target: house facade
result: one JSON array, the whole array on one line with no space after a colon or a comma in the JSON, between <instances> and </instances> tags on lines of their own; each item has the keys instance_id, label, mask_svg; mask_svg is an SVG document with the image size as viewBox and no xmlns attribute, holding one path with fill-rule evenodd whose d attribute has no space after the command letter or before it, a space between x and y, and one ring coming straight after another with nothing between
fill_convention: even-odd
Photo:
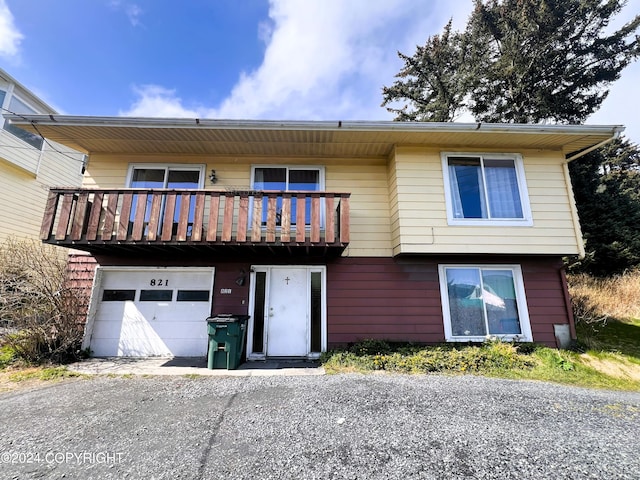
<instances>
[{"instance_id":1,"label":"house facade","mask_svg":"<svg viewBox=\"0 0 640 480\"><path fill-rule=\"evenodd\" d=\"M51 139L89 155L82 188L57 188L50 191L41 231L43 242L87 252L71 255L70 265L91 294L84 344L97 356L206 355L206 317L221 313L248 314L247 358L318 356L324 350L368 338L426 343L483 341L492 337L557 346L559 335L575 336L562 256L583 254L583 244L566 163L618 136L622 127L373 122L294 122L41 116L11 117L21 128L38 130Z\"/></svg>"},{"instance_id":2,"label":"house facade","mask_svg":"<svg viewBox=\"0 0 640 480\"><path fill-rule=\"evenodd\" d=\"M42 212L46 203L49 188L56 186L80 186L82 181L82 165L85 155L53 142L48 143L36 132L28 132L9 123L0 114L0 242L6 241L9 237L38 239L42 220ZM0 110L2 114L14 113L23 114L56 114L55 110L40 99L6 72L0 68Z\"/></svg>"}]
</instances>

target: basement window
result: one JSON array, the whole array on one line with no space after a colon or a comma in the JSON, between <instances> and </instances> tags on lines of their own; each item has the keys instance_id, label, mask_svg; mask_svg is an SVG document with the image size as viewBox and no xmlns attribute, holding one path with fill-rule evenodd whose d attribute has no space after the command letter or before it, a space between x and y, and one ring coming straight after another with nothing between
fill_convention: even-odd
<instances>
[{"instance_id":1,"label":"basement window","mask_svg":"<svg viewBox=\"0 0 640 480\"><path fill-rule=\"evenodd\" d=\"M519 265L493 266L454 266L440 265L439 270L441 294L446 341L483 341L492 337L515 341L533 341L530 327L521 269Z\"/></svg>"}]
</instances>

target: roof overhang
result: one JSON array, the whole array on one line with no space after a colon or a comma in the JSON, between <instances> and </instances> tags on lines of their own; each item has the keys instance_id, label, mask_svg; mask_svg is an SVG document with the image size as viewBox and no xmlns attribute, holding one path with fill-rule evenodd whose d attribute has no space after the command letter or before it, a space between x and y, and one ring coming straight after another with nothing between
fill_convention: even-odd
<instances>
[{"instance_id":1,"label":"roof overhang","mask_svg":"<svg viewBox=\"0 0 640 480\"><path fill-rule=\"evenodd\" d=\"M340 157L387 157L396 146L425 146L450 149L463 148L486 149L535 149L560 151L571 159L617 137L624 130L623 126L460 123L369 121L284 121L109 117L50 115L5 115L13 124L79 151L91 154L107 153L114 154L179 154Z\"/></svg>"}]
</instances>

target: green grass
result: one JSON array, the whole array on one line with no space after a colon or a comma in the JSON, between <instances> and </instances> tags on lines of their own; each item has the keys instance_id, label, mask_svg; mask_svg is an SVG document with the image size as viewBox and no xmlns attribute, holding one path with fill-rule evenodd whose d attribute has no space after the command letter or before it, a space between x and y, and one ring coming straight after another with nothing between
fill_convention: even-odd
<instances>
[{"instance_id":1,"label":"green grass","mask_svg":"<svg viewBox=\"0 0 640 480\"><path fill-rule=\"evenodd\" d=\"M16 358L15 353L9 346L5 345L0 348L0 370L3 370L12 363L13 363Z\"/></svg>"},{"instance_id":2,"label":"green grass","mask_svg":"<svg viewBox=\"0 0 640 480\"><path fill-rule=\"evenodd\" d=\"M358 372L367 373L378 371L414 374L442 373L449 374L473 374L512 379L540 380L585 387L640 391L640 382L631 378L619 378L607 374L592 366L590 354L583 354L527 344L518 345L502 342L488 342L482 345L445 345L430 347L420 347L408 345L399 345L393 346L385 342L368 340L355 345L348 350L328 352L322 356L322 363L328 373ZM610 352L605 359L611 362L622 362L628 357Z\"/></svg>"},{"instance_id":3,"label":"green grass","mask_svg":"<svg viewBox=\"0 0 640 480\"><path fill-rule=\"evenodd\" d=\"M590 323L578 322L576 327L579 340L591 351L599 351L619 353L629 357L634 360L640 362L640 319L630 319L623 321L610 320L606 322Z\"/></svg>"},{"instance_id":4,"label":"green grass","mask_svg":"<svg viewBox=\"0 0 640 480\"><path fill-rule=\"evenodd\" d=\"M19 370L8 375L8 380L14 382L21 382L29 380L33 380L50 381L59 380L67 378L79 377L84 378L86 375L76 372L71 371L64 367L43 367L38 368L32 368Z\"/></svg>"},{"instance_id":5,"label":"green grass","mask_svg":"<svg viewBox=\"0 0 640 480\"><path fill-rule=\"evenodd\" d=\"M518 370L502 371L498 376L502 378L536 380L590 388L599 388L606 389L640 391L640 382L629 378L619 378L603 372L590 365L591 353L579 354L575 352L563 351L545 347L537 350L531 355L535 360L535 366L529 370ZM611 357L610 360L617 364L621 360Z\"/></svg>"}]
</instances>

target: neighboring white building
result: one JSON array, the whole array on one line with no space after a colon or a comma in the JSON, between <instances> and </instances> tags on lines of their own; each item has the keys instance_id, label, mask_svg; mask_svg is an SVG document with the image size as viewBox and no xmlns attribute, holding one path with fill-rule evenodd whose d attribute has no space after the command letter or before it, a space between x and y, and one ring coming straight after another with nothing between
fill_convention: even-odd
<instances>
[{"instance_id":1,"label":"neighboring white building","mask_svg":"<svg viewBox=\"0 0 640 480\"><path fill-rule=\"evenodd\" d=\"M45 141L41 136L26 131L11 124L0 115L0 242L4 242L10 236L38 239L49 188L56 186L81 186L84 155L65 146L49 141ZM2 114L53 114L57 112L7 73L0 68L0 104Z\"/></svg>"}]
</instances>

